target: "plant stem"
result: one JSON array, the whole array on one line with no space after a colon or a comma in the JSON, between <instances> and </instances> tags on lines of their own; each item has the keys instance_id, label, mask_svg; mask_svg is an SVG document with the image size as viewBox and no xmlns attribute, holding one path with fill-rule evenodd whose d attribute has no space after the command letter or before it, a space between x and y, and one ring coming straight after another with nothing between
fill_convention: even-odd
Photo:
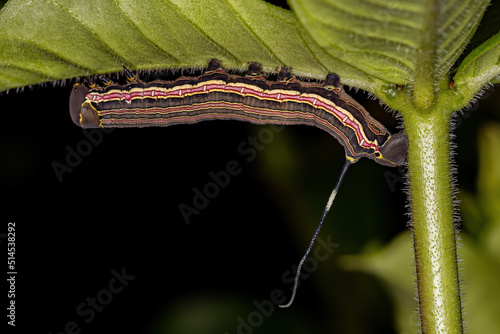
<instances>
[{"instance_id":1,"label":"plant stem","mask_svg":"<svg viewBox=\"0 0 500 334\"><path fill-rule=\"evenodd\" d=\"M415 70L415 74L413 92L413 103L420 109L425 109L432 105L434 101L434 73L437 32L436 29L436 24L440 10L439 9L439 0L426 0L425 8L428 10L423 26L424 28L420 37L419 46L417 50L417 54Z\"/></svg>"},{"instance_id":2,"label":"plant stem","mask_svg":"<svg viewBox=\"0 0 500 334\"><path fill-rule=\"evenodd\" d=\"M415 258L422 333L426 334L437 333L463 333L461 301L458 274L456 244L456 235L453 216L453 199L450 166L450 157L449 114L435 110L431 113L421 113L417 112L405 114L405 126L409 139L410 150L408 154L409 176Z\"/></svg>"}]
</instances>

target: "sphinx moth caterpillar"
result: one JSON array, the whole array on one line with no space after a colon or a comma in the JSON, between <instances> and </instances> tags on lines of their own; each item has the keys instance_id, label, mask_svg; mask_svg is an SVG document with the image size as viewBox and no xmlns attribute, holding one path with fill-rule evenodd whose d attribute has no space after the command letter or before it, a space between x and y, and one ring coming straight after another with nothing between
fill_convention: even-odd
<instances>
[{"instance_id":1,"label":"sphinx moth caterpillar","mask_svg":"<svg viewBox=\"0 0 500 334\"><path fill-rule=\"evenodd\" d=\"M103 85L99 86L92 82L88 86L81 84L75 85L70 95L70 114L74 123L84 128L132 127L169 126L179 124L190 124L210 120L236 120L259 124L296 125L307 125L314 126L327 132L339 141L345 149L346 161L336 184L330 196L318 226L306 252L298 267L295 279L295 284L290 302L282 307L290 306L294 298L302 265L310 251L349 167L363 157L369 158L382 165L389 166L398 166L404 164L408 148L408 140L405 133L391 134L381 123L376 120L358 103L345 92L336 73L328 74L323 84L301 82L291 75L291 67L280 67L276 81L268 81L261 75L261 65L257 63L249 63L247 74L243 76L227 74L222 68L219 60L211 58L205 73L196 77L181 77L173 81L164 81L158 80L147 82L137 80L133 74L124 67L128 83L124 85L118 85L107 79L100 77Z\"/></svg>"}]
</instances>

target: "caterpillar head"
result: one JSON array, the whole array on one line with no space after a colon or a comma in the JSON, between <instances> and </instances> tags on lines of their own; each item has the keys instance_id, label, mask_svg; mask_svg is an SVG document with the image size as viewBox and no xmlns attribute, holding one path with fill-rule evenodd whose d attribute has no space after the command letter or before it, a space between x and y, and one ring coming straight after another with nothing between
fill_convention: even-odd
<instances>
[{"instance_id":1,"label":"caterpillar head","mask_svg":"<svg viewBox=\"0 0 500 334\"><path fill-rule=\"evenodd\" d=\"M403 165L406 159L408 148L408 139L405 133L397 133L390 136L380 148L381 155L375 156L374 160L378 163L382 165L389 166L393 167Z\"/></svg>"},{"instance_id":2,"label":"caterpillar head","mask_svg":"<svg viewBox=\"0 0 500 334\"><path fill-rule=\"evenodd\" d=\"M87 87L81 84L76 84L73 88L70 97L70 104L69 106L71 119L76 125L85 128L99 128L100 126L99 117L97 111L93 108L91 104L85 101L89 90Z\"/></svg>"}]
</instances>

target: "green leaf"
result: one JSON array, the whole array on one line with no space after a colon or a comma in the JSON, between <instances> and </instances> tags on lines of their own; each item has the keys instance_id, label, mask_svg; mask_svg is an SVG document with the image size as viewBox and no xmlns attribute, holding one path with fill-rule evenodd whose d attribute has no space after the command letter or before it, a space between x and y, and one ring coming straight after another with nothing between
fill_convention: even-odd
<instances>
[{"instance_id":1,"label":"green leaf","mask_svg":"<svg viewBox=\"0 0 500 334\"><path fill-rule=\"evenodd\" d=\"M410 2L392 1L362 1L358 0L346 1L292 0L290 3L298 18L316 42L326 50L331 56L355 65L364 72L386 81L399 84L407 84L416 80L420 65L431 62L426 74L431 77L435 73L436 77L446 72L458 57L472 35L489 1L414 1Z\"/></svg>"},{"instance_id":2,"label":"green leaf","mask_svg":"<svg viewBox=\"0 0 500 334\"><path fill-rule=\"evenodd\" d=\"M259 61L268 72L280 65L292 66L296 75L321 79L329 72L336 72L341 76L343 83L370 91L380 96L388 83L404 84L415 80L415 72L426 58L419 57L422 45L428 42L425 38L431 30L427 29L428 19L434 12L425 1L415 3L344 1L327 2L291 0L295 14L259 0L237 1L206 0L202 1L174 0L143 0L138 7L136 1L95 0L82 2L68 0L42 1L11 0L0 12L0 91L16 87L92 74L120 71L122 63L133 69L204 67L209 58L221 58L225 67L244 70L248 61ZM483 1L439 2L440 21L430 22L442 30L437 39L431 41L431 56L436 60L432 66L437 74L449 68L472 34L487 1Z\"/></svg>"},{"instance_id":3,"label":"green leaf","mask_svg":"<svg viewBox=\"0 0 500 334\"><path fill-rule=\"evenodd\" d=\"M412 277L413 269L410 264L412 259L412 240L409 230L398 236L387 245L376 252L358 255L341 256L339 260L341 267L346 270L361 271L375 276L382 280L395 305L395 321L398 329L402 332L413 333L417 330L419 323L417 315L414 313L418 306L417 302L414 298L415 294L415 290L414 278Z\"/></svg>"},{"instance_id":4,"label":"green leaf","mask_svg":"<svg viewBox=\"0 0 500 334\"><path fill-rule=\"evenodd\" d=\"M15 87L97 73L120 71L122 64L139 69L178 67L204 67L210 57L222 59L225 67L245 69L247 61L260 61L268 72L280 65L293 65L297 75L323 78L327 71L310 49L319 50L294 19L292 13L258 0L243 1L178 1L144 0L139 7L137 1L120 1L100 0L82 2L69 0L28 2L24 0L12 0L0 11L0 68L0 91ZM325 61L335 66L338 61Z\"/></svg>"},{"instance_id":5,"label":"green leaf","mask_svg":"<svg viewBox=\"0 0 500 334\"><path fill-rule=\"evenodd\" d=\"M471 94L474 94L490 81L500 75L500 32L490 38L475 49L463 60L454 77L455 84L460 91L465 95L463 99L468 101L472 98Z\"/></svg>"}]
</instances>

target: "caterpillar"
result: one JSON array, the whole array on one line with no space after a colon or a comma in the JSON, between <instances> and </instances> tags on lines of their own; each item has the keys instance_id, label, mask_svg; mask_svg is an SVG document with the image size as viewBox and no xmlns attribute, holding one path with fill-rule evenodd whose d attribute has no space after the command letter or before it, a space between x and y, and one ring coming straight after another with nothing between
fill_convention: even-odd
<instances>
[{"instance_id":1,"label":"caterpillar","mask_svg":"<svg viewBox=\"0 0 500 334\"><path fill-rule=\"evenodd\" d=\"M291 305L295 296L300 270L312 247L349 167L363 157L367 157L384 166L398 166L405 163L408 147L408 140L405 133L392 134L380 123L376 120L358 103L346 93L341 85L339 76L333 73L328 74L323 84L300 82L291 73L291 67L280 67L276 82L266 80L262 75L261 63L250 62L245 76L227 74L221 67L221 61L211 58L205 73L197 77L181 77L174 81L160 81L144 82L136 79L132 72L124 67L128 83L124 85L116 84L101 76L102 87L92 82L87 86L79 83L74 86L70 96L70 115L75 124L84 128L169 126L179 124L191 124L209 120L236 120L259 124L296 125L309 125L324 130L338 140L344 146L346 160L336 184L329 198L319 224L305 253L298 266L292 295L288 304L279 306L286 307Z\"/></svg>"}]
</instances>

